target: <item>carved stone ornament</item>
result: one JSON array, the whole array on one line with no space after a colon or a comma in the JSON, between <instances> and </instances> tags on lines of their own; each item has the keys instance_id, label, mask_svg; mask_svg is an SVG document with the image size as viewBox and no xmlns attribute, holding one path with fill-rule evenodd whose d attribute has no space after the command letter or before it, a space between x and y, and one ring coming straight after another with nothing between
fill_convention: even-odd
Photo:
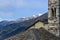
<instances>
[{"instance_id":1,"label":"carved stone ornament","mask_svg":"<svg viewBox=\"0 0 60 40\"><path fill-rule=\"evenodd\" d=\"M53 17L49 17L49 20L53 20Z\"/></svg>"},{"instance_id":2,"label":"carved stone ornament","mask_svg":"<svg viewBox=\"0 0 60 40\"><path fill-rule=\"evenodd\" d=\"M57 1L55 0L50 0L51 3L55 3Z\"/></svg>"}]
</instances>

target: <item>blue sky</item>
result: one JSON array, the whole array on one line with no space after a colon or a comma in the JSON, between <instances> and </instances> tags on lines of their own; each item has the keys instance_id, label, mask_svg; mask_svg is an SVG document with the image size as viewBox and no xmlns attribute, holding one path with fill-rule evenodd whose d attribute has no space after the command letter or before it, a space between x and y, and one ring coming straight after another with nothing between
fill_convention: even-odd
<instances>
[{"instance_id":1,"label":"blue sky","mask_svg":"<svg viewBox=\"0 0 60 40\"><path fill-rule=\"evenodd\" d=\"M0 0L0 21L3 20L14 20L19 18L31 16L37 14L42 14L48 11L48 0Z\"/></svg>"}]
</instances>

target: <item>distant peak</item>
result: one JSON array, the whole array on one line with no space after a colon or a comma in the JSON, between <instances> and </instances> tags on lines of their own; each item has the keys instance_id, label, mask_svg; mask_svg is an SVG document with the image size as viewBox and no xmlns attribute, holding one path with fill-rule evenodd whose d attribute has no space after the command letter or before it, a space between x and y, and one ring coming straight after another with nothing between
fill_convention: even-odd
<instances>
[{"instance_id":1,"label":"distant peak","mask_svg":"<svg viewBox=\"0 0 60 40\"><path fill-rule=\"evenodd\" d=\"M43 15L41 14L35 14L37 15L33 15L33 17L37 17Z\"/></svg>"},{"instance_id":2,"label":"distant peak","mask_svg":"<svg viewBox=\"0 0 60 40\"><path fill-rule=\"evenodd\" d=\"M18 19L14 21L16 22L20 22L32 19L36 18L42 15L43 14L37 14L32 16L26 17L18 18Z\"/></svg>"},{"instance_id":3,"label":"distant peak","mask_svg":"<svg viewBox=\"0 0 60 40\"><path fill-rule=\"evenodd\" d=\"M43 14L38 14L40 16Z\"/></svg>"}]
</instances>

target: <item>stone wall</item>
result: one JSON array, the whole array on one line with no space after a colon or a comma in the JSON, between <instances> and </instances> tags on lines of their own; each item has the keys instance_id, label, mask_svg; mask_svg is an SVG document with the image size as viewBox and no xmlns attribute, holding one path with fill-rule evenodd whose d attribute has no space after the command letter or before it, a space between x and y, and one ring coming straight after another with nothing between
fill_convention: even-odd
<instances>
[{"instance_id":1,"label":"stone wall","mask_svg":"<svg viewBox=\"0 0 60 40\"><path fill-rule=\"evenodd\" d=\"M58 0L48 0L48 21L49 25L48 23L49 27L48 25L49 28L48 28L50 32L56 35L56 36L59 36L59 31L60 29L59 30L60 24L59 20L60 22L60 11L59 13L60 9L60 1ZM58 35L57 35L57 34L58 34Z\"/></svg>"}]
</instances>

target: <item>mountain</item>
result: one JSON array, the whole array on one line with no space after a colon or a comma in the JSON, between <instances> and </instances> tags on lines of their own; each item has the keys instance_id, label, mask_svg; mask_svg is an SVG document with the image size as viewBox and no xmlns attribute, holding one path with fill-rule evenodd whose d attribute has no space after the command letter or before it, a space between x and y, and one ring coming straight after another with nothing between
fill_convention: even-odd
<instances>
[{"instance_id":1,"label":"mountain","mask_svg":"<svg viewBox=\"0 0 60 40\"><path fill-rule=\"evenodd\" d=\"M37 14L29 17L18 18L17 20L14 21L17 22L22 22L28 20L37 18L37 17L41 16L41 14Z\"/></svg>"},{"instance_id":2,"label":"mountain","mask_svg":"<svg viewBox=\"0 0 60 40\"><path fill-rule=\"evenodd\" d=\"M27 17L26 18L22 18L12 21L1 21L0 24L1 25L3 26L0 26L0 37L1 35L3 39L4 36L4 38L9 37L18 33L22 31L24 31L28 29L29 27L30 26L36 22L36 18L37 18L41 17L39 15L37 16L36 14L35 16Z\"/></svg>"},{"instance_id":3,"label":"mountain","mask_svg":"<svg viewBox=\"0 0 60 40\"><path fill-rule=\"evenodd\" d=\"M27 20L34 19L40 16L40 14L38 14L28 17L19 18L16 20L12 21L8 21L6 20L0 21L0 27L3 26L4 26L14 23L22 22Z\"/></svg>"},{"instance_id":4,"label":"mountain","mask_svg":"<svg viewBox=\"0 0 60 40\"><path fill-rule=\"evenodd\" d=\"M5 20L0 22L0 27L1 27L14 23L14 21L9 21Z\"/></svg>"},{"instance_id":5,"label":"mountain","mask_svg":"<svg viewBox=\"0 0 60 40\"><path fill-rule=\"evenodd\" d=\"M0 27L3 26L4 26L10 22L7 21L1 21L0 23Z\"/></svg>"}]
</instances>

